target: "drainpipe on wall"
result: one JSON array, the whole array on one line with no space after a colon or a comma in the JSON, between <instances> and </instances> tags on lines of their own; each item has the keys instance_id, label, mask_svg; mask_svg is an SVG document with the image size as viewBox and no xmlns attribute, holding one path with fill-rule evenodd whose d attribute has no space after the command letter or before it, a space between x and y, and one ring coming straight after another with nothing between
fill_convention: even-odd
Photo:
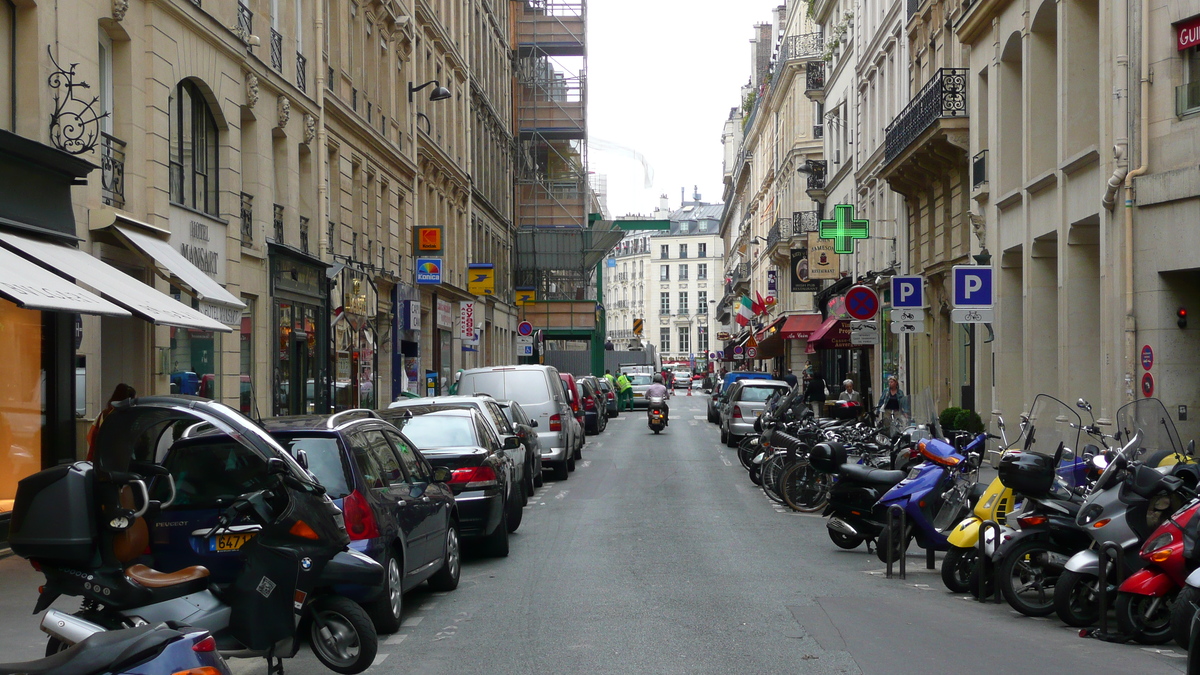
<instances>
[{"instance_id":1,"label":"drainpipe on wall","mask_svg":"<svg viewBox=\"0 0 1200 675\"><path fill-rule=\"evenodd\" d=\"M1133 296L1134 288L1133 264L1134 260L1133 243L1133 210L1134 202L1133 179L1148 172L1149 78L1148 20L1149 14L1149 0L1141 0L1141 34L1139 48L1140 71L1141 69L1139 108L1140 123L1139 154L1140 165L1125 176L1125 225L1124 229L1125 275L1125 306L1126 392L1127 400L1134 400L1135 372L1137 360L1137 330Z\"/></svg>"},{"instance_id":2,"label":"drainpipe on wall","mask_svg":"<svg viewBox=\"0 0 1200 675\"><path fill-rule=\"evenodd\" d=\"M321 0L315 7L316 62L319 64L314 82L316 89L314 98L318 114L316 139L315 144L318 190L317 230L319 234L318 238L321 248L317 255L330 250L329 234L327 224L328 219L327 202L328 195L326 162L328 161L324 94L329 65L324 42L325 37L324 20L326 5L325 0Z\"/></svg>"}]
</instances>

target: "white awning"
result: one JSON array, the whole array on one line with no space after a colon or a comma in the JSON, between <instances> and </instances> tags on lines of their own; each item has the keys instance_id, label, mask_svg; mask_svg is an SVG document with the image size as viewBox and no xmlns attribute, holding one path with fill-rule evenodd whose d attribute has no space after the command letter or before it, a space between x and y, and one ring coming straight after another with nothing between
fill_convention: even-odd
<instances>
[{"instance_id":1,"label":"white awning","mask_svg":"<svg viewBox=\"0 0 1200 675\"><path fill-rule=\"evenodd\" d=\"M229 320L224 323L238 324L245 304L228 291L219 283L189 261L167 241L147 234L137 229L122 225L118 222L113 229L129 244L153 259L184 284L195 294L200 303L202 313L215 318L223 317Z\"/></svg>"},{"instance_id":2,"label":"white awning","mask_svg":"<svg viewBox=\"0 0 1200 675\"><path fill-rule=\"evenodd\" d=\"M127 309L135 315L157 324L210 331L231 332L231 328L162 293L81 250L51 242L33 239L7 232L0 232L0 244L31 259L63 276L85 284L101 293L105 298ZM33 264L0 248L5 255L17 258L27 265ZM40 272L61 280L55 275L33 266ZM129 315L122 310L121 315Z\"/></svg>"},{"instance_id":3,"label":"white awning","mask_svg":"<svg viewBox=\"0 0 1200 675\"><path fill-rule=\"evenodd\" d=\"M71 312L115 316L130 316L129 312L106 300L77 286L69 281L4 249L0 249L0 295L24 308L34 310Z\"/></svg>"}]
</instances>

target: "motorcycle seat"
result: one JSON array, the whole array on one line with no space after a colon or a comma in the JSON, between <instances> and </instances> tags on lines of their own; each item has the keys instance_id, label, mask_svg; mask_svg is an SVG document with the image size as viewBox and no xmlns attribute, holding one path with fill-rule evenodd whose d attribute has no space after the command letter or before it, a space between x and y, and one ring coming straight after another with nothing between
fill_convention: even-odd
<instances>
[{"instance_id":1,"label":"motorcycle seat","mask_svg":"<svg viewBox=\"0 0 1200 675\"><path fill-rule=\"evenodd\" d=\"M164 626L147 625L138 627L98 633L59 653L37 660L20 663L0 664L0 675L92 675L100 673L121 672L156 655L165 644L178 639L183 635L179 632Z\"/></svg>"},{"instance_id":2,"label":"motorcycle seat","mask_svg":"<svg viewBox=\"0 0 1200 675\"><path fill-rule=\"evenodd\" d=\"M837 472L844 480L850 480L872 485L887 486L894 486L906 477L907 472L903 471L878 469L856 464L843 464Z\"/></svg>"},{"instance_id":3,"label":"motorcycle seat","mask_svg":"<svg viewBox=\"0 0 1200 675\"><path fill-rule=\"evenodd\" d=\"M129 579L142 586L153 589L166 588L203 580L209 576L209 571L206 567L200 566L187 567L172 573L164 573L153 569L141 564L136 564L125 569L125 574ZM203 585L207 587L207 582Z\"/></svg>"}]
</instances>

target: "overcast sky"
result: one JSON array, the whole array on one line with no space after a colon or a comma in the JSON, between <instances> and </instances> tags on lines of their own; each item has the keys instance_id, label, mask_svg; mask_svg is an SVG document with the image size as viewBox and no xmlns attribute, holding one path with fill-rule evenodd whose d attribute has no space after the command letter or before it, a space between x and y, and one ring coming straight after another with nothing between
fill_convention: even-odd
<instances>
[{"instance_id":1,"label":"overcast sky","mask_svg":"<svg viewBox=\"0 0 1200 675\"><path fill-rule=\"evenodd\" d=\"M658 194L667 193L672 207L677 209L683 185L690 200L693 185L698 185L704 201L719 202L722 195L722 127L731 107L739 105L739 89L750 77L750 41L755 23L770 22L772 8L782 4L782 0L597 0L588 3L589 39L589 133L593 139L624 146L645 156L653 170L654 188L644 189L642 165L621 152L590 150L590 170L608 175L609 208L616 217L630 212L648 214L658 204Z\"/></svg>"}]
</instances>

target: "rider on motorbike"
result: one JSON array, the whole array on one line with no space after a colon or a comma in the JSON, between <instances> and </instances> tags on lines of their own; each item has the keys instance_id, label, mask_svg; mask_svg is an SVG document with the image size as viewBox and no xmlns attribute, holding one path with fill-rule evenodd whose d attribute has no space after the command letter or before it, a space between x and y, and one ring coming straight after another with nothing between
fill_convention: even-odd
<instances>
[{"instance_id":1,"label":"rider on motorbike","mask_svg":"<svg viewBox=\"0 0 1200 675\"><path fill-rule=\"evenodd\" d=\"M664 385L662 375L656 372L652 379L652 383L647 389L645 393L646 400L661 399L660 405L664 414L664 421L669 424L669 407L666 401L669 396L669 389Z\"/></svg>"}]
</instances>

